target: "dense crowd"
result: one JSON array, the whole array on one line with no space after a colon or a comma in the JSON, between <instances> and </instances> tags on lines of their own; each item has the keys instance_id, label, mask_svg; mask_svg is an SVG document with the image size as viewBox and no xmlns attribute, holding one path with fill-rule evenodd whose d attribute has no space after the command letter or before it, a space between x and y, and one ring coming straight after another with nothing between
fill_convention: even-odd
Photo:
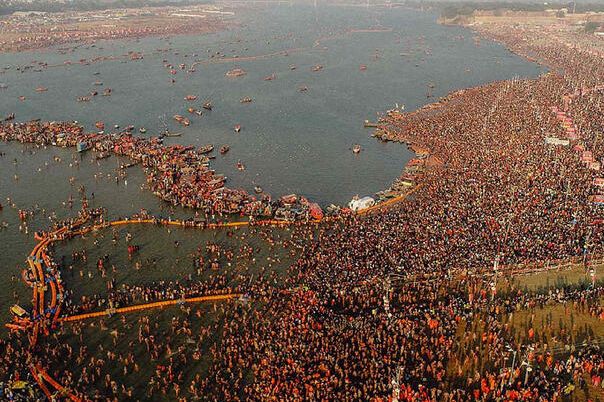
<instances>
[{"instance_id":1,"label":"dense crowd","mask_svg":"<svg viewBox=\"0 0 604 402\"><path fill-rule=\"evenodd\" d=\"M387 138L428 148L443 163L425 171L413 199L380 213L349 217L320 226L318 238L307 243L302 254L280 281L265 274L242 281L237 290L247 294L250 300L212 306L217 318L207 325L195 319L204 313L187 308L165 328L145 315L134 324L124 317L112 336L116 344L120 334L137 331L138 337L127 346L144 349L142 354L116 353L109 346L101 360L85 343L82 324L65 325L61 333L79 336L81 345L79 351L55 337L31 355L25 348L6 346L0 379L25 375L25 361L45 357L43 363L59 381L79 393L98 400L121 400L133 393L126 380L147 365L156 365L145 381L147 399L228 401L247 400L279 401L318 400L349 401L562 401L580 391L593 400L602 399L604 362L600 339L592 331L536 322L534 314L562 304L569 314L583 315L601 326L603 289L601 281L547 292L511 290L497 293L497 266L584 256L584 268L588 271L592 257L604 253L603 206L591 197L603 190L594 184L601 173L583 164L572 146L546 144L545 137L564 138L565 132L550 107L567 111L577 123L579 138L572 143L591 150L597 161L604 156L601 115L604 93L592 89L604 80L604 65L599 57L583 51L524 37L527 32L511 30L501 33L500 39L519 51L529 49L563 72L549 73L537 79L499 82L455 93L439 105L406 114L389 113L380 124ZM93 300L89 308L180 295L188 289L196 294L214 291L230 283L226 269L206 283L164 282L110 291L108 301ZM174 174L161 169L196 159L189 151L173 147L167 157L143 160L143 165L155 167L150 177L156 191L174 187ZM187 370L188 364L206 358L207 370L203 376ZM136 139L120 137L111 146L130 144L136 149ZM523 325L514 324L514 316L529 314ZM109 375L108 366L118 366L121 375ZM74 359L77 371L60 363ZM178 152L178 163L164 164ZM175 342L181 335L191 347ZM578 92L571 102L564 96ZM432 273L430 279L414 279Z\"/></svg>"},{"instance_id":2,"label":"dense crowd","mask_svg":"<svg viewBox=\"0 0 604 402\"><path fill-rule=\"evenodd\" d=\"M28 123L0 122L0 140L65 147L76 147L80 150L94 149L101 155L113 154L130 158L133 164L140 163L145 171L149 190L168 203L196 209L204 215L206 221L210 219L220 220L231 214L239 214L252 217L269 217L285 215L294 219L307 219L310 215L311 209L319 206L302 197L283 197L278 200L272 200L270 195L264 193L256 197L243 190L225 187L226 178L209 168L210 159L207 154L207 149L178 145L165 146L161 137L142 138L134 136L128 131L115 134L95 133L85 133L80 125L70 122L41 122L33 121Z\"/></svg>"}]
</instances>

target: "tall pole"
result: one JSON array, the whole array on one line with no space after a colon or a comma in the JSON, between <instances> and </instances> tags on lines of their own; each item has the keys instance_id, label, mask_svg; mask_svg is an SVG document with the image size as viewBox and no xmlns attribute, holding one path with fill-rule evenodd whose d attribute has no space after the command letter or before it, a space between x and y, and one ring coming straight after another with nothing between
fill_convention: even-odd
<instances>
[{"instance_id":1,"label":"tall pole","mask_svg":"<svg viewBox=\"0 0 604 402\"><path fill-rule=\"evenodd\" d=\"M515 366L515 363L517 351L515 350L513 350L513 358L510 373L510 377L508 383L511 384L512 382L513 374Z\"/></svg>"}]
</instances>

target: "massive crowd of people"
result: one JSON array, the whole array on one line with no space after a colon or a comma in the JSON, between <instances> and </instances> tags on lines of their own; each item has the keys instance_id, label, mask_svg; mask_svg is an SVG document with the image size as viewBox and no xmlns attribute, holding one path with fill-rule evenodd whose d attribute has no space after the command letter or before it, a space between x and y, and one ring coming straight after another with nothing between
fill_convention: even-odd
<instances>
[{"instance_id":1,"label":"massive crowd of people","mask_svg":"<svg viewBox=\"0 0 604 402\"><path fill-rule=\"evenodd\" d=\"M593 257L604 254L603 206L592 198L603 190L595 184L601 173L582 164L574 145L590 150L598 161L604 156L601 115L604 91L592 90L604 80L604 66L599 55L533 38L526 31L510 30L499 33L499 39L520 52L529 49L558 70L535 79L499 82L457 92L438 105L411 113L389 113L380 124L386 137L427 148L443 162L422 173L422 185L409 201L372 215L344 217L339 221L319 226L317 240L308 241L300 257L279 281L267 273L241 281L236 290L247 294L247 300L213 305L217 319L206 325L198 323L203 311L183 308L184 317L174 317L167 329L145 314L134 324L125 317L118 322L98 324L103 329L113 325L112 338L116 345L121 334L137 332L127 348L144 352L115 352L112 347L100 345L102 358L86 344L83 324L68 324L31 353L21 337L12 335L2 346L0 377L12 382L27 375L27 362L40 361L56 379L79 395L98 400L124 400L135 392L128 383L128 375L139 375L144 367L153 366L153 372L145 378L146 390L138 399L233 401L243 400L432 401L559 401L581 392L590 400L602 400L604 367L601 338L589 332L536 323L531 317L526 327L513 324L512 317L562 304L574 313L600 321L604 318L602 281L547 292L497 291L498 266L583 256L586 271ZM209 283L164 282L109 292L109 299L102 303L95 297L88 308L180 295L189 289L196 294L216 291L230 283L226 267ZM146 166L156 166L150 178L159 191L173 187L174 174L164 174L160 167L177 152L183 167L194 158L189 151L174 147L169 155L142 162ZM577 124L578 137L570 146L546 144L545 137L565 138L565 131L550 108L554 106L569 113ZM208 365L203 375L188 370L189 365L204 358ZM114 146L137 147L135 139L122 136ZM69 335L79 337L79 351L60 338ZM300 238L309 237L310 228L298 227ZM118 366L118 374L109 374L109 368ZM548 344L553 337L561 349ZM175 341L180 336L188 340L182 344Z\"/></svg>"},{"instance_id":2,"label":"massive crowd of people","mask_svg":"<svg viewBox=\"0 0 604 402\"><path fill-rule=\"evenodd\" d=\"M179 145L163 146L162 137L143 138L134 136L128 131L115 134L97 133L85 133L81 126L72 122L40 122L34 121L26 123L4 122L0 124L0 141L17 141L22 143L66 147L77 147L81 150L94 149L101 155L115 154L121 156L125 156L142 165L147 177L147 185L154 194L170 204L193 208L203 213L206 218L223 219L230 214L238 214L254 217L278 217L284 213L294 219L306 219L311 213L311 209L319 206L302 197L284 197L274 201L267 193L255 197L244 190L225 187L226 178L210 168L206 149Z\"/></svg>"}]
</instances>

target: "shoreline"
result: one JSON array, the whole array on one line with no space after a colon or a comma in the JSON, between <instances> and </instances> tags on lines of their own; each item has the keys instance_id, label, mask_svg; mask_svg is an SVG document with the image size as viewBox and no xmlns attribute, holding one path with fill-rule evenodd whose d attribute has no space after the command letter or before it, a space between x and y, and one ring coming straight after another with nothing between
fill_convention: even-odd
<instances>
[{"instance_id":1,"label":"shoreline","mask_svg":"<svg viewBox=\"0 0 604 402\"><path fill-rule=\"evenodd\" d=\"M22 17L22 13L16 13L0 18L4 26L0 31L4 37L0 42L0 54L16 54L29 51L41 51L63 46L67 48L93 44L102 40L134 40L150 37L190 34L200 35L227 30L234 22L230 19L223 19L233 15L221 12L216 6L208 5L186 7L167 6L118 9L110 9L95 11L81 11L24 13L32 16L29 20ZM184 9L188 14L181 13ZM36 21L31 23L31 18Z\"/></svg>"}]
</instances>

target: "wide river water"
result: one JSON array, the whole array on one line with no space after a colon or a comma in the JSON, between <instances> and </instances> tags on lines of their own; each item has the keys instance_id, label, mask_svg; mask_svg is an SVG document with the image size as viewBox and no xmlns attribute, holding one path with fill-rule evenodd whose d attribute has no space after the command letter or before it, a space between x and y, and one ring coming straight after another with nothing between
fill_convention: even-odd
<instances>
[{"instance_id":1,"label":"wide river water","mask_svg":"<svg viewBox=\"0 0 604 402\"><path fill-rule=\"evenodd\" d=\"M410 111L458 89L515 77L534 77L544 69L514 55L495 42L475 41L473 33L463 28L437 25L437 14L401 8L274 6L268 8L237 11L231 29L213 34L99 42L94 45L77 46L66 52L55 49L0 55L0 82L7 87L0 90L0 116L15 112L17 120L77 120L93 131L95 121L103 121L109 129L112 125L146 127L150 136L162 129L162 116L173 131L181 131L183 136L166 139L167 143L230 145L230 152L211 161L212 168L228 177L228 186L252 189L257 184L273 195L300 193L321 204L346 203L354 194L369 195L388 187L412 155L403 145L377 142L363 126L364 119L375 121L377 114L400 104ZM118 185L110 178L119 162L115 157L93 164L90 155L84 157L79 168L68 165L74 156L73 150L43 149L0 143L0 188L0 202L6 207L0 213L0 222L8 222L8 229L0 229L0 322L4 322L15 291L26 306L29 295L18 276L33 242L33 230L47 227L49 210L63 217L74 213L62 205L71 193L77 199L77 187L82 184L96 195L94 204L106 207L111 216L131 214L143 207L159 214L165 206L148 192L139 189L145 178L137 167L130 169L127 185ZM39 208L27 234L20 232L16 208ZM214 109L200 117L186 113L189 106L200 108L205 99L213 101ZM89 102L78 102L76 98L111 87L111 97L96 96ZM176 113L188 116L192 122L189 128L178 127L171 117ZM242 67L248 74L238 78L226 78L226 71ZM84 65L77 61L106 55L114 59ZM143 60L130 60L130 50L144 54ZM36 65L41 60L50 67L21 69L16 67ZM364 150L355 156L350 149L357 142ZM234 167L239 159L248 167L243 173ZM177 73L173 76L165 66L165 60L175 66ZM183 100L189 94L200 97L195 103ZM240 104L241 97L251 96L253 103ZM7 207L7 196L17 204L15 209ZM246 60L231 60L235 57L264 56ZM432 97L427 99L428 84L433 84ZM233 131L235 123L244 127L239 134ZM187 71L195 60L199 61L193 73ZM312 72L313 65L323 65L322 71ZM267 82L264 78L275 73L275 79ZM46 92L35 92L41 86L49 88ZM75 175L75 185L68 182ZM187 64L184 71L177 66Z\"/></svg>"}]
</instances>

